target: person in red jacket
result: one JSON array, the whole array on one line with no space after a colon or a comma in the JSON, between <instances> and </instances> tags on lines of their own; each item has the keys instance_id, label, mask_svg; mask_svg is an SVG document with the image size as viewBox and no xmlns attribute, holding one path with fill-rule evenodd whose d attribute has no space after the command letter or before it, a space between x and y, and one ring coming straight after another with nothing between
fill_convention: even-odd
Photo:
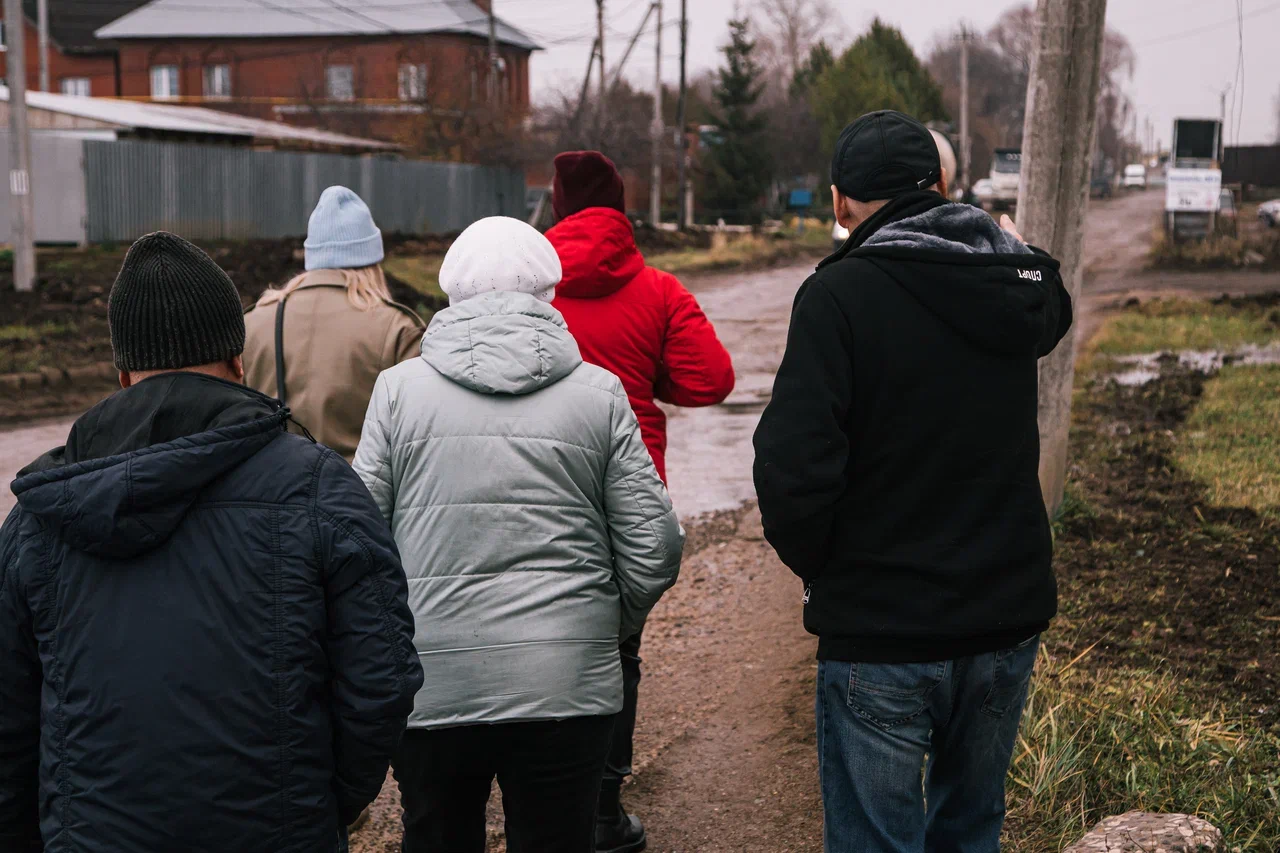
<instances>
[{"instance_id":1,"label":"person in red jacket","mask_svg":"<svg viewBox=\"0 0 1280 853\"><path fill-rule=\"evenodd\" d=\"M559 254L563 272L553 305L561 312L586 361L612 371L622 382L660 476L665 482L666 418L657 402L689 407L712 406L724 400L733 390L735 378L731 359L694 297L674 276L647 266L636 244L632 225L626 216L624 186L615 165L599 151L565 152L556 157L552 208L559 222L545 234ZM624 709L615 722L614 741L600 798L596 841L597 853L637 853L647 842L641 821L623 810L619 791L630 769L640 673L640 634L623 641L620 648L624 677Z\"/></svg>"}]
</instances>

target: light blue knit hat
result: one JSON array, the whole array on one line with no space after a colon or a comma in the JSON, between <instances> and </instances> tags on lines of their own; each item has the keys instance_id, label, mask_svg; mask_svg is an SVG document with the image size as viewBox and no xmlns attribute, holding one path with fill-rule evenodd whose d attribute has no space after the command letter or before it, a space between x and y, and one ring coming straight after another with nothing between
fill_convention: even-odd
<instances>
[{"instance_id":1,"label":"light blue knit hat","mask_svg":"<svg viewBox=\"0 0 1280 853\"><path fill-rule=\"evenodd\" d=\"M323 192L309 220L308 235L305 244L305 270L328 269L351 269L374 265L383 261L384 252L381 232L376 226L368 207L358 195L346 187L332 185Z\"/></svg>"}]
</instances>

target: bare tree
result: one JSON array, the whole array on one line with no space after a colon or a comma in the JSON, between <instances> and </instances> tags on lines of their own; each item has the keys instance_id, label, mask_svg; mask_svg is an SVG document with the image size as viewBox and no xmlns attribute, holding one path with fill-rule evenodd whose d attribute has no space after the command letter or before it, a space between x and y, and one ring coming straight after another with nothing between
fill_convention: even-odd
<instances>
[{"instance_id":1,"label":"bare tree","mask_svg":"<svg viewBox=\"0 0 1280 853\"><path fill-rule=\"evenodd\" d=\"M753 10L761 53L767 68L786 76L780 82L783 93L808 56L812 47L820 40L834 41L842 28L839 16L830 0L755 0Z\"/></svg>"}]
</instances>

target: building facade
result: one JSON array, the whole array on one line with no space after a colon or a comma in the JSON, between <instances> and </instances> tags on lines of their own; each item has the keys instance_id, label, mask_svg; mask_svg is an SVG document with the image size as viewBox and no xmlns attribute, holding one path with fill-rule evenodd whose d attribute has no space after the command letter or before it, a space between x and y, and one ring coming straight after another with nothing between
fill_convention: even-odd
<instances>
[{"instance_id":1,"label":"building facade","mask_svg":"<svg viewBox=\"0 0 1280 853\"><path fill-rule=\"evenodd\" d=\"M116 46L95 36L95 31L143 5L146 0L48 0L49 40L49 91L57 93L84 96L116 96L120 91ZM40 84L36 1L23 0L24 19L20 27L24 39L27 88L35 92ZM7 48L15 29L0 13L1 31L0 42ZM7 73L0 64L0 76Z\"/></svg>"}]
</instances>

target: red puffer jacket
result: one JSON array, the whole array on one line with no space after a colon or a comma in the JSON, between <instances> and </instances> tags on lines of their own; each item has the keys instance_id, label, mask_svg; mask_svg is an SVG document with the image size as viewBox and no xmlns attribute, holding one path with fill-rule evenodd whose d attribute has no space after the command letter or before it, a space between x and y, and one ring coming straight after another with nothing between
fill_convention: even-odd
<instances>
[{"instance_id":1,"label":"red puffer jacket","mask_svg":"<svg viewBox=\"0 0 1280 853\"><path fill-rule=\"evenodd\" d=\"M640 425L642 436L665 483L666 417L654 400L681 406L697 407L718 404L732 392L735 379L731 359L695 299L674 276L646 266L635 242L632 227L625 215L611 208L588 208L562 220L545 234L559 254L564 273L553 304L563 315L587 362L603 367L620 377Z\"/></svg>"}]
</instances>

